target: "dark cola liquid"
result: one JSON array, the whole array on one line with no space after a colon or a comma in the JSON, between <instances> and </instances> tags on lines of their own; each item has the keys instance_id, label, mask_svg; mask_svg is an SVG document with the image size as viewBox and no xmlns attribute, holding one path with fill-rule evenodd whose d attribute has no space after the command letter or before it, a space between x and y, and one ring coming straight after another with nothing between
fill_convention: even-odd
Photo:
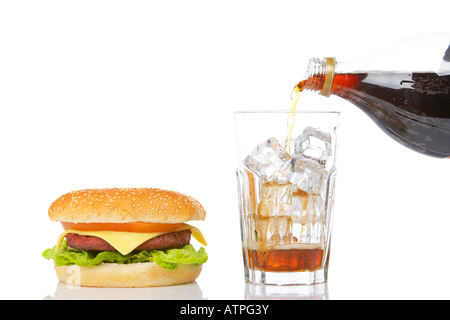
<instances>
[{"instance_id":1,"label":"dark cola liquid","mask_svg":"<svg viewBox=\"0 0 450 320\"><path fill-rule=\"evenodd\" d=\"M450 75L440 76L435 73L381 73L336 74L332 88L332 94L340 96L356 105L372 118L380 128L397 141L414 150L427 155L442 158L450 156Z\"/></svg>"}]
</instances>

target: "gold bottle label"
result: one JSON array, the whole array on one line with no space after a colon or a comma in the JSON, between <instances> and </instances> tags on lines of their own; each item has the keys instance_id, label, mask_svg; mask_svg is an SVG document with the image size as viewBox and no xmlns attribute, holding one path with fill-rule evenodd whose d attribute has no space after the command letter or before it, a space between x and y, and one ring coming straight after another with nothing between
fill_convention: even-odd
<instances>
[{"instance_id":1,"label":"gold bottle label","mask_svg":"<svg viewBox=\"0 0 450 320\"><path fill-rule=\"evenodd\" d=\"M325 81L323 87L323 88L320 94L324 96L329 97L330 96L333 82L335 73L335 59L333 58L328 58L330 57L326 58L327 66L327 71Z\"/></svg>"}]
</instances>

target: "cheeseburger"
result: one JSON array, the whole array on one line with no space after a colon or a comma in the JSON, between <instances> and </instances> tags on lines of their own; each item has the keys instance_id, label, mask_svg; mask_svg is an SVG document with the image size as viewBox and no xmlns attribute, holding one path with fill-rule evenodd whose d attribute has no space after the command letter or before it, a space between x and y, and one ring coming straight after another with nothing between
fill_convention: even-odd
<instances>
[{"instance_id":1,"label":"cheeseburger","mask_svg":"<svg viewBox=\"0 0 450 320\"><path fill-rule=\"evenodd\" d=\"M48 214L51 221L59 221L64 229L55 246L44 251L43 256L47 259L53 259L57 275L60 281L70 284L95 287L140 287L165 286L193 282L199 275L208 257L203 247L196 251L190 242L191 236L206 247L206 242L202 234L197 228L185 223L191 220L205 220L205 211L199 202L189 196L177 192L151 188L133 188L123 189L113 188L111 189L90 189L71 192L60 197L51 204Z\"/></svg>"}]
</instances>

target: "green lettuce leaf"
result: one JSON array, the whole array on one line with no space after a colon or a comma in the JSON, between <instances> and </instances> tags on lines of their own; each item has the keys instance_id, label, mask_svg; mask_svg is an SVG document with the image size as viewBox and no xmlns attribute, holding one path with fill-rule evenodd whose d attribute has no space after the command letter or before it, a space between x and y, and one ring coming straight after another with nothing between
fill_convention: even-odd
<instances>
[{"instance_id":1,"label":"green lettuce leaf","mask_svg":"<svg viewBox=\"0 0 450 320\"><path fill-rule=\"evenodd\" d=\"M173 270L177 268L178 264L194 264L199 265L205 263L208 257L203 247L196 251L191 244L185 246L181 248L164 250L145 250L129 254L124 256L117 251L104 251L100 252L79 250L69 247L64 239L59 250L56 250L56 246L43 252L43 257L47 259L54 259L57 266L66 266L75 264L81 266L94 266L103 263L114 263L125 264L145 262L153 262L167 270Z\"/></svg>"}]
</instances>

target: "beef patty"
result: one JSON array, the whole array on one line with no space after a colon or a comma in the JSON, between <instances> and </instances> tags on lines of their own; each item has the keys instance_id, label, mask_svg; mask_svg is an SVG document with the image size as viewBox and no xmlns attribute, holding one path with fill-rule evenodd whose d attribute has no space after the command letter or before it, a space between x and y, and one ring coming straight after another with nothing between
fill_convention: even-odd
<instances>
[{"instance_id":1,"label":"beef patty","mask_svg":"<svg viewBox=\"0 0 450 320\"><path fill-rule=\"evenodd\" d=\"M141 244L134 250L161 250L185 246L190 243L191 231L190 229L168 233L155 237ZM112 251L116 249L106 241L98 237L92 236L85 236L72 233L66 234L67 245L75 249L81 250L104 251Z\"/></svg>"}]
</instances>

